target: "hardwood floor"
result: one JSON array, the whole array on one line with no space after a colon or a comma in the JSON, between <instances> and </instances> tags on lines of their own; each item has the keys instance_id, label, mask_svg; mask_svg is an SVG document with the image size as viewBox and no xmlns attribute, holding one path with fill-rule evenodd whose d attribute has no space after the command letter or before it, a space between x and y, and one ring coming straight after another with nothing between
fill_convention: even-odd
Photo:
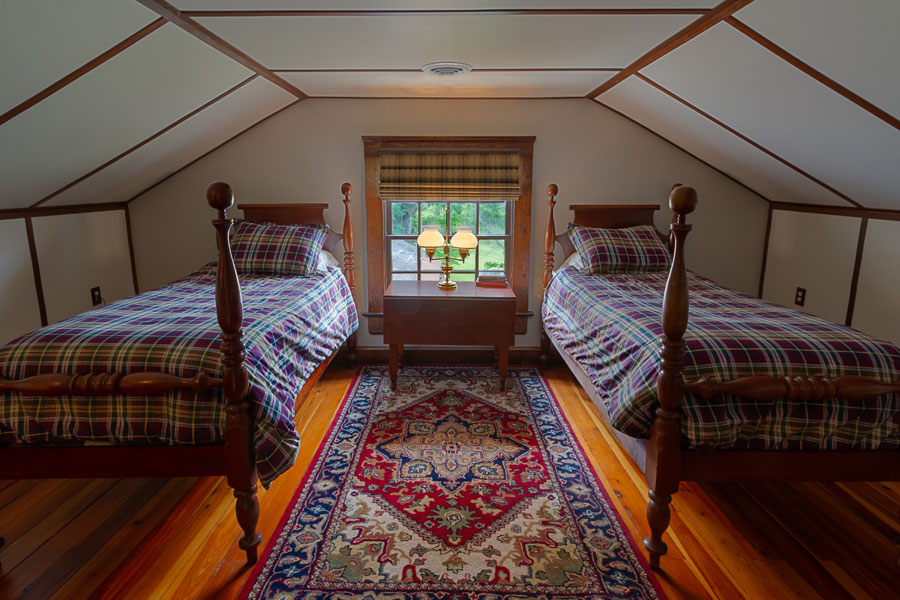
<instances>
[{"instance_id":1,"label":"hardwood floor","mask_svg":"<svg viewBox=\"0 0 900 600\"><path fill-rule=\"evenodd\" d=\"M249 574L235 543L240 534L233 515L233 498L222 477L194 479L58 480L0 481L0 534L7 540L0 552L0 598L59 599L108 598L145 599L234 598ZM796 598L900 598L900 483L750 484L685 485L676 496L661 584L670 598L773 599ZM646 488L643 477L612 438L596 409L564 367L544 371L632 536L638 541L648 534L644 516ZM260 528L266 540L271 536L328 427L355 373L351 370L332 366L296 412L303 443L297 464L267 490L260 490Z\"/></svg>"}]
</instances>

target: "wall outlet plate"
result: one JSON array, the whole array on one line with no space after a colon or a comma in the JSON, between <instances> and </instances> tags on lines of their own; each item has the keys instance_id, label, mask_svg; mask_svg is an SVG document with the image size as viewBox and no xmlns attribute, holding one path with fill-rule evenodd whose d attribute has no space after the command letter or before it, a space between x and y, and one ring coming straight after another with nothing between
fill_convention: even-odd
<instances>
[{"instance_id":1,"label":"wall outlet plate","mask_svg":"<svg viewBox=\"0 0 900 600\"><path fill-rule=\"evenodd\" d=\"M95 306L102 304L103 300L99 286L91 288L90 293L91 293L92 305Z\"/></svg>"},{"instance_id":2,"label":"wall outlet plate","mask_svg":"<svg viewBox=\"0 0 900 600\"><path fill-rule=\"evenodd\" d=\"M800 306L804 306L805 302L806 293L807 289L800 287L796 287L795 299L794 301L796 305Z\"/></svg>"}]
</instances>

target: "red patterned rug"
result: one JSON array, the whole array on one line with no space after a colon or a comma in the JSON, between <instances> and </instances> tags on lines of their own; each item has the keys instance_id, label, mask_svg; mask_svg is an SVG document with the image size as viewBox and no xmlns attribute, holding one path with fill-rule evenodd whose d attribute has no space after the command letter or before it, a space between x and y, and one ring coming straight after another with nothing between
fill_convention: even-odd
<instances>
[{"instance_id":1,"label":"red patterned rug","mask_svg":"<svg viewBox=\"0 0 900 600\"><path fill-rule=\"evenodd\" d=\"M634 547L545 381L536 369L512 369L506 390L498 394L496 370L484 367L405 367L396 393L391 391L385 367L364 367L354 382L277 535L271 540L242 596L249 599L326 598L386 600L463 599L489 600L586 598L649 599L663 596L639 552Z\"/></svg>"}]
</instances>

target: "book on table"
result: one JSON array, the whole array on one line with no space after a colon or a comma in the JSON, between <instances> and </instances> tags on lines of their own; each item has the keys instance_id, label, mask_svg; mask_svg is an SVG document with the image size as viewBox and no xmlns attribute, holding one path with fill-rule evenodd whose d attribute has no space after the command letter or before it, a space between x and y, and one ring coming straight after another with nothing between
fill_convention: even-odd
<instances>
[{"instance_id":1,"label":"book on table","mask_svg":"<svg viewBox=\"0 0 900 600\"><path fill-rule=\"evenodd\" d=\"M476 279L476 285L484 287L507 287L507 278L505 272L501 270L483 270L478 272L478 275Z\"/></svg>"}]
</instances>

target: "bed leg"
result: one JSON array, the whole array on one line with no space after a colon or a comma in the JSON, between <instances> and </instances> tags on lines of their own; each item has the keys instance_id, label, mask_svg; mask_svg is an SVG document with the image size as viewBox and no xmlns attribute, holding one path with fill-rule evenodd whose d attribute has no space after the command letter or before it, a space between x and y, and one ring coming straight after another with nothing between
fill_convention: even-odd
<instances>
[{"instance_id":1,"label":"bed leg","mask_svg":"<svg viewBox=\"0 0 900 600\"><path fill-rule=\"evenodd\" d=\"M539 358L539 363L542 368L546 368L548 363L550 347L550 341L549 337L543 327L541 329L541 337L540 342L541 346L541 350Z\"/></svg>"},{"instance_id":2,"label":"bed leg","mask_svg":"<svg viewBox=\"0 0 900 600\"><path fill-rule=\"evenodd\" d=\"M348 365L352 367L356 365L358 360L358 356L356 348L357 346L357 333L355 332L350 335L346 341L347 357Z\"/></svg>"},{"instance_id":3,"label":"bed leg","mask_svg":"<svg viewBox=\"0 0 900 600\"><path fill-rule=\"evenodd\" d=\"M658 494L652 490L648 493L650 500L647 507L647 517L651 531L651 535L643 540L644 546L648 550L650 566L654 570L660 570L660 558L667 553L667 544L662 540L662 536L669 526L671 514L669 505L672 499L670 494Z\"/></svg>"},{"instance_id":4,"label":"bed leg","mask_svg":"<svg viewBox=\"0 0 900 600\"><path fill-rule=\"evenodd\" d=\"M261 542L262 536L256 529L259 517L259 502L257 496L257 487L254 483L249 488L241 490L235 489L234 494L236 501L235 509L237 520L245 535L238 542L239 547L246 552L248 565L256 563L258 558L258 546Z\"/></svg>"}]
</instances>

